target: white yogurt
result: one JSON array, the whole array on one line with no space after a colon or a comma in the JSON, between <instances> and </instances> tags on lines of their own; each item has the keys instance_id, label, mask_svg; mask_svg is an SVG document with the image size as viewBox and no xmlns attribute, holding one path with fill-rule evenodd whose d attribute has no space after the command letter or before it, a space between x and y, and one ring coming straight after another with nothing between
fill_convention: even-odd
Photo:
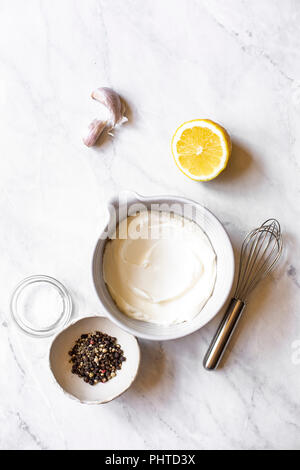
<instances>
[{"instance_id":1,"label":"white yogurt","mask_svg":"<svg viewBox=\"0 0 300 470\"><path fill-rule=\"evenodd\" d=\"M145 211L135 216L129 217L120 223L112 240L108 241L105 248L103 263L103 273L109 292L120 310L130 317L152 323L168 325L184 322L192 319L200 312L213 292L216 278L216 254L207 236L197 224L180 216L164 212L153 211L149 212Z\"/></svg>"}]
</instances>

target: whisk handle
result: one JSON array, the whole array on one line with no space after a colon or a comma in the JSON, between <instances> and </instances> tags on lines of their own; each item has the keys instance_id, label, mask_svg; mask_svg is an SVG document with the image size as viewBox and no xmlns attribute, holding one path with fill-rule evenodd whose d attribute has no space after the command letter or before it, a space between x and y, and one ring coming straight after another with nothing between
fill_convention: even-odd
<instances>
[{"instance_id":1,"label":"whisk handle","mask_svg":"<svg viewBox=\"0 0 300 470\"><path fill-rule=\"evenodd\" d=\"M244 309L245 305L243 301L233 298L230 303L213 339L204 358L203 365L205 369L210 370L215 370L218 366L222 358L231 337Z\"/></svg>"}]
</instances>

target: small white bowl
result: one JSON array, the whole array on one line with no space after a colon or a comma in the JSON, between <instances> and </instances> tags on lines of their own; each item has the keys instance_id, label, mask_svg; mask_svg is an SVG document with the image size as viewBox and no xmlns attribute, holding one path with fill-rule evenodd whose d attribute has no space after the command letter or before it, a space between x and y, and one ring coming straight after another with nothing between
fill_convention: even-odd
<instances>
[{"instance_id":1,"label":"small white bowl","mask_svg":"<svg viewBox=\"0 0 300 470\"><path fill-rule=\"evenodd\" d=\"M92 269L94 284L99 298L109 318L119 326L134 335L143 338L153 340L169 340L185 336L199 329L209 322L220 310L226 301L230 293L234 277L234 255L230 240L222 224L208 209L196 202L188 199L174 196L160 196L144 197L130 191L124 191L120 196L110 200L108 208L108 221L99 239L94 252ZM140 207L150 211L153 204L163 208L163 210L183 215L186 205L190 206L192 214L189 218L196 222L204 231L210 240L217 256L217 273L216 282L213 293L199 314L190 321L168 326L157 325L133 319L129 317L120 311L111 297L103 278L103 254L106 242L105 235L111 235L115 229L111 222L115 219L119 221L128 216L128 207L134 207L136 211Z\"/></svg>"},{"instance_id":2,"label":"small white bowl","mask_svg":"<svg viewBox=\"0 0 300 470\"><path fill-rule=\"evenodd\" d=\"M78 319L71 323L54 338L50 348L49 359L51 370L56 382L65 393L71 398L85 404L102 404L110 401L122 394L129 388L135 379L138 371L140 360L140 351L138 343L135 337L121 329L105 317L95 316L90 316ZM126 359L114 378L105 383L100 383L96 385L92 386L84 382L83 379L72 373L71 368L70 357L68 353L74 345L76 340L83 334L95 331L96 330L100 331L116 338L124 352Z\"/></svg>"}]
</instances>

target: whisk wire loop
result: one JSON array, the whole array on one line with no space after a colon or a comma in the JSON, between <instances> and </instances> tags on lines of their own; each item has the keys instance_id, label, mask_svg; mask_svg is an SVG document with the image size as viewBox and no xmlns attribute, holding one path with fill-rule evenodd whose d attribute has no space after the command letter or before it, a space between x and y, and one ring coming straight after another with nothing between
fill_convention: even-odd
<instances>
[{"instance_id":1,"label":"whisk wire loop","mask_svg":"<svg viewBox=\"0 0 300 470\"><path fill-rule=\"evenodd\" d=\"M254 289L261 279L263 279L272 269L275 265L282 251L282 238L280 225L276 219L267 219L262 225L251 232L246 237L242 245L237 285L234 297L245 301L250 292Z\"/></svg>"},{"instance_id":2,"label":"whisk wire loop","mask_svg":"<svg viewBox=\"0 0 300 470\"><path fill-rule=\"evenodd\" d=\"M277 260L277 258L279 251L278 241L274 239L274 242L270 245L266 246L263 255L260 259L261 263L257 265L256 272L253 273L253 276L245 293L245 297L255 288L259 281L269 273ZM272 236L275 236L273 230L272 232ZM265 255L267 252L268 256L266 258ZM266 251L269 250L269 252Z\"/></svg>"}]
</instances>

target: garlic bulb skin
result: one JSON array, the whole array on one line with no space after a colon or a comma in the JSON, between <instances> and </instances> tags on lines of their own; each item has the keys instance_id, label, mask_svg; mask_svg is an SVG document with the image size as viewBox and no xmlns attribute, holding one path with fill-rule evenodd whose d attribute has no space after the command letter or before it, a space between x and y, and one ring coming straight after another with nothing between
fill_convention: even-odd
<instances>
[{"instance_id":1,"label":"garlic bulb skin","mask_svg":"<svg viewBox=\"0 0 300 470\"><path fill-rule=\"evenodd\" d=\"M93 99L97 100L106 107L109 113L109 117L108 124L111 130L116 126L122 124L128 120L124 115L125 111L125 106L122 102L119 96L115 91L110 88L106 87L101 87L93 91L91 95Z\"/></svg>"},{"instance_id":2,"label":"garlic bulb skin","mask_svg":"<svg viewBox=\"0 0 300 470\"><path fill-rule=\"evenodd\" d=\"M97 120L99 119L94 119L90 124L83 138L83 140L84 144L88 147L94 146L105 128L107 124L107 121Z\"/></svg>"}]
</instances>

